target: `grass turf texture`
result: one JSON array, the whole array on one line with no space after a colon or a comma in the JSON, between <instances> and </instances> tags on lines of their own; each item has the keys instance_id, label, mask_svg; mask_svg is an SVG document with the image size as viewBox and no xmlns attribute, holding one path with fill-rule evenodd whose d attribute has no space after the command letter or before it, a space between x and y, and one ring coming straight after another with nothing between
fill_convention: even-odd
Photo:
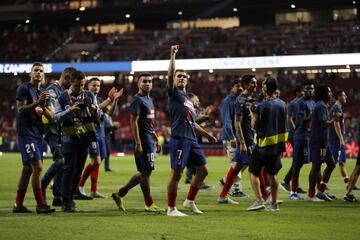
<instances>
[{"instance_id":1,"label":"grass turf texture","mask_svg":"<svg viewBox=\"0 0 360 240\"><path fill-rule=\"evenodd\" d=\"M106 239L243 239L359 239L360 203L351 204L345 203L342 198L345 192L345 185L340 176L338 166L334 171L329 185L330 191L340 199L332 202L317 203L290 201L286 192L279 188L280 198L284 200L280 212L247 212L246 208L254 201L254 195L250 189L248 171L243 176L244 191L251 196L247 198L233 198L241 203L237 205L219 205L216 201L221 189L217 181L227 173L229 165L225 157L208 157L208 163L209 175L205 182L214 186L214 190L201 190L197 198L197 206L205 213L201 215L193 215L182 207L182 203L186 196L189 186L184 184L184 176L180 181L177 203L178 209L191 216L184 218L167 218L166 213L158 214L144 212L144 203L139 185L131 190L125 198L126 212L121 212L110 197L106 199L97 199L90 201L77 201L78 213L62 213L58 207L55 214L48 215L26 214L15 214L11 212L16 192L16 185L20 175L21 163L20 154L5 153L0 159L1 170L0 181L0 239ZM136 169L132 156L117 158L111 158L111 167L113 172L105 173L102 165L99 178L99 191L108 196L126 182ZM162 156L155 159L156 169L151 177L152 195L156 204L161 207L166 208L167 204L166 184L168 180L170 170L168 156ZM23 204L31 210L35 210L35 202L30 184ZM306 165L301 173L300 186L307 190L307 180L310 165ZM279 181L290 167L290 159L282 159L283 167L278 176ZM350 174L356 162L351 159L347 161ZM45 171L51 163L51 159L45 159L44 167ZM52 193L48 190L48 204L52 202ZM86 192L89 193L90 178L86 184ZM354 191L354 194L360 197L360 191Z\"/></svg>"}]
</instances>

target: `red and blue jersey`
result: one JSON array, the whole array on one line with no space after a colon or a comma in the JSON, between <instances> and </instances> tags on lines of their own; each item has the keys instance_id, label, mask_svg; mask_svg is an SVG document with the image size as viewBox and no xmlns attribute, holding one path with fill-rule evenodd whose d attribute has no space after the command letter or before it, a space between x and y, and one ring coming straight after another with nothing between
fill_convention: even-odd
<instances>
[{"instance_id":1,"label":"red and blue jersey","mask_svg":"<svg viewBox=\"0 0 360 240\"><path fill-rule=\"evenodd\" d=\"M43 110L39 106L30 112L26 112L20 113L17 110L16 117L16 128L19 136L23 136L27 135L39 138L42 138L42 132L43 128L42 119ZM40 95L41 91L35 88L30 82L22 83L17 89L16 94L16 101L22 101L26 100L27 104L31 104L36 101L37 101Z\"/></svg>"},{"instance_id":2,"label":"red and blue jersey","mask_svg":"<svg viewBox=\"0 0 360 240\"><path fill-rule=\"evenodd\" d=\"M314 100L308 99L304 98L306 97L300 97L302 98L298 99L296 108L294 116L295 116L295 125L294 140L307 140L309 139L310 131L311 118L308 118L313 112L315 104ZM300 120L301 117L309 119L305 120L302 123Z\"/></svg>"},{"instance_id":3,"label":"red and blue jersey","mask_svg":"<svg viewBox=\"0 0 360 240\"><path fill-rule=\"evenodd\" d=\"M339 145L339 138L336 133L334 125L333 124L330 128L329 135L329 142L330 144ZM330 109L329 113L331 117L332 116L339 113L343 114L342 107L342 106L335 103ZM342 136L344 137L345 133L344 119L342 115L339 120L340 127Z\"/></svg>"},{"instance_id":4,"label":"red and blue jersey","mask_svg":"<svg viewBox=\"0 0 360 240\"><path fill-rule=\"evenodd\" d=\"M133 96L130 106L130 111L131 115L135 115L139 116L138 121L139 135L142 143L154 144L154 134L155 112L153 102L151 98L147 96L139 95L141 94L137 94Z\"/></svg>"},{"instance_id":5,"label":"red and blue jersey","mask_svg":"<svg viewBox=\"0 0 360 240\"><path fill-rule=\"evenodd\" d=\"M326 148L328 145L328 136L329 128L328 124L324 123L330 120L330 119L328 110L326 105L323 101L319 101L315 103L315 105L314 110L311 119L310 141L310 147L313 148Z\"/></svg>"},{"instance_id":6,"label":"red and blue jersey","mask_svg":"<svg viewBox=\"0 0 360 240\"><path fill-rule=\"evenodd\" d=\"M190 139L196 141L195 125L196 113L194 106L192 102L185 92L181 91L175 86L172 88L168 88L168 97L170 111L171 129L171 136L182 137Z\"/></svg>"}]
</instances>

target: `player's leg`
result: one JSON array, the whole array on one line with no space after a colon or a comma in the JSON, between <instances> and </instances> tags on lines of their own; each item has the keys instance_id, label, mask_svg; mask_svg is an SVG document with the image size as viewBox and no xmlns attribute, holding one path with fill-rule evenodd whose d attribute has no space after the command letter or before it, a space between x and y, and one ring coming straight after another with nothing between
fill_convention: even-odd
<instances>
[{"instance_id":1,"label":"player's leg","mask_svg":"<svg viewBox=\"0 0 360 240\"><path fill-rule=\"evenodd\" d=\"M99 192L98 191L98 184L99 168L104 158L105 158L107 154L106 149L106 145L105 140L104 138L100 138L98 141L99 150L100 154L100 161L98 158L94 169L90 176L91 180L91 196L95 198L105 198L105 196Z\"/></svg>"}]
</instances>

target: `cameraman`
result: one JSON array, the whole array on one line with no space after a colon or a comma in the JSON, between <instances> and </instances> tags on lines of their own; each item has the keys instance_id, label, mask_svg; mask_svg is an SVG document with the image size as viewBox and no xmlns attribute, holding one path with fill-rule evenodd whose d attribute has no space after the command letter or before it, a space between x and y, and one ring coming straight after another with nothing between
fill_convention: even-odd
<instances>
[{"instance_id":1,"label":"cameraman","mask_svg":"<svg viewBox=\"0 0 360 240\"><path fill-rule=\"evenodd\" d=\"M84 72L76 71L71 74L70 81L70 88L62 93L58 98L55 107L55 120L62 124L61 132L62 134L62 150L65 162L62 184L62 193L63 199L62 212L74 212L76 209L73 199L73 194L77 188L80 178L86 159L88 152L88 148L90 148L90 152L97 152L96 144L89 144L96 141L95 130L95 124L98 124L101 113L98 107L96 98L91 92L84 90L85 82L86 82Z\"/></svg>"}]
</instances>

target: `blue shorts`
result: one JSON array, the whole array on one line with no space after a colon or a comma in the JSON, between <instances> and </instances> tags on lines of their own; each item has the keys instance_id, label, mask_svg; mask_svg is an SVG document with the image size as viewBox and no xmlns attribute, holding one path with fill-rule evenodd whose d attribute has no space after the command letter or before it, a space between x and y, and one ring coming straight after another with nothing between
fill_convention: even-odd
<instances>
[{"instance_id":1,"label":"blue shorts","mask_svg":"<svg viewBox=\"0 0 360 240\"><path fill-rule=\"evenodd\" d=\"M304 164L310 163L309 162L309 153L308 155L309 150L308 141L306 140L294 140L293 145L293 158L294 162L301 162Z\"/></svg>"},{"instance_id":2,"label":"blue shorts","mask_svg":"<svg viewBox=\"0 0 360 240\"><path fill-rule=\"evenodd\" d=\"M18 139L19 147L21 151L23 165L28 165L35 162L41 160L39 161L43 160L43 140L40 138L35 137L27 135L28 136L19 136Z\"/></svg>"},{"instance_id":3,"label":"blue shorts","mask_svg":"<svg viewBox=\"0 0 360 240\"><path fill-rule=\"evenodd\" d=\"M310 162L315 163L321 163L325 162L326 159L333 159L333 157L328 147L324 148L320 148L310 149Z\"/></svg>"},{"instance_id":4,"label":"blue shorts","mask_svg":"<svg viewBox=\"0 0 360 240\"><path fill-rule=\"evenodd\" d=\"M171 169L183 169L186 167L184 166L191 167L205 165L206 163L206 159L197 141L182 137L171 137L169 146L171 163Z\"/></svg>"},{"instance_id":5,"label":"blue shorts","mask_svg":"<svg viewBox=\"0 0 360 240\"><path fill-rule=\"evenodd\" d=\"M99 157L102 159L104 159L106 156L107 155L106 144L105 138L98 138L96 142L90 142L89 149L89 155L92 157Z\"/></svg>"},{"instance_id":6,"label":"blue shorts","mask_svg":"<svg viewBox=\"0 0 360 240\"><path fill-rule=\"evenodd\" d=\"M232 162L236 162L241 164L244 165L249 165L251 157L252 151L254 150L255 146L256 145L253 145L247 146L247 150L248 150L246 154L241 154L240 151L240 146L237 142L237 145L236 150L234 156L232 160Z\"/></svg>"},{"instance_id":7,"label":"blue shorts","mask_svg":"<svg viewBox=\"0 0 360 240\"><path fill-rule=\"evenodd\" d=\"M142 144L143 152L140 154L135 154L135 160L138 172L139 171L149 171L154 170L154 164L155 148L155 144L154 144L148 143L150 144Z\"/></svg>"},{"instance_id":8,"label":"blue shorts","mask_svg":"<svg viewBox=\"0 0 360 240\"><path fill-rule=\"evenodd\" d=\"M337 164L338 163L345 163L346 161L346 153L345 148L342 148L340 149L339 145L335 144L330 144L329 148L331 153L333 157Z\"/></svg>"}]
</instances>

